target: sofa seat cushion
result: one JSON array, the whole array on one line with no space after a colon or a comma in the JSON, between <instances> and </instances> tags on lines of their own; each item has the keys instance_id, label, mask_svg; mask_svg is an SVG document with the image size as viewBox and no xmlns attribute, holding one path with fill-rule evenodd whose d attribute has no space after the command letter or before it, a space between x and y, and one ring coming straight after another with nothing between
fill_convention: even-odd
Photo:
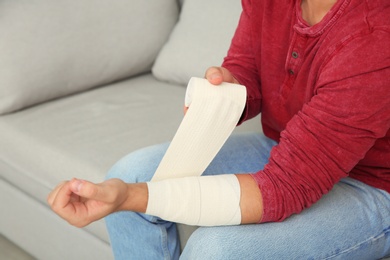
<instances>
[{"instance_id":1,"label":"sofa seat cushion","mask_svg":"<svg viewBox=\"0 0 390 260\"><path fill-rule=\"evenodd\" d=\"M168 37L178 18L178 0L128 0L106 1L80 0L71 1L29 0L20 1L10 0L1 0L0 5L0 83L0 114L8 113L29 106L55 98L64 96L149 71L158 53Z\"/></svg>"},{"instance_id":2,"label":"sofa seat cushion","mask_svg":"<svg viewBox=\"0 0 390 260\"><path fill-rule=\"evenodd\" d=\"M58 100L0 117L0 173L3 178L46 205L46 197L52 188L61 181L76 177L98 182L102 181L110 167L119 159L130 152L148 145L169 141L174 135L183 115L182 110L185 89L181 86L168 84L157 81L149 74L133 79ZM100 224L96 227L92 226L93 232L100 236L105 236L104 225Z\"/></svg>"}]
</instances>

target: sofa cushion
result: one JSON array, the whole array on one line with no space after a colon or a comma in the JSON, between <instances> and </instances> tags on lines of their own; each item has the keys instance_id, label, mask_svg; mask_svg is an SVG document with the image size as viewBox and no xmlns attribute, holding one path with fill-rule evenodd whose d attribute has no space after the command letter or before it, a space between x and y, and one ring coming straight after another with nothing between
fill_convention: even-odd
<instances>
[{"instance_id":1,"label":"sofa cushion","mask_svg":"<svg viewBox=\"0 0 390 260\"><path fill-rule=\"evenodd\" d=\"M152 70L155 76L161 80L182 84L186 84L192 76L203 77L206 69L210 66L220 65L223 59L226 54L239 19L240 14L242 9L240 0L184 0L179 21L175 27L168 41L159 54Z\"/></svg>"},{"instance_id":2,"label":"sofa cushion","mask_svg":"<svg viewBox=\"0 0 390 260\"><path fill-rule=\"evenodd\" d=\"M150 74L117 83L106 87L94 89L86 92L49 102L22 111L0 116L0 178L5 180L40 202L46 204L46 198L51 189L63 180L68 180L73 177L77 177L97 182L103 181L107 172L114 163L128 153L142 147L168 141L172 138L183 116L182 107L185 89L180 86L171 85L156 80ZM105 232L103 223L97 223L87 227L93 234L108 241Z\"/></svg>"},{"instance_id":3,"label":"sofa cushion","mask_svg":"<svg viewBox=\"0 0 390 260\"><path fill-rule=\"evenodd\" d=\"M39 0L1 0L0 6L0 114L10 112L45 101L74 93L144 72L149 71L159 51L168 38L169 34L178 18L178 0L127 0L107 1L79 0L65 1Z\"/></svg>"}]
</instances>

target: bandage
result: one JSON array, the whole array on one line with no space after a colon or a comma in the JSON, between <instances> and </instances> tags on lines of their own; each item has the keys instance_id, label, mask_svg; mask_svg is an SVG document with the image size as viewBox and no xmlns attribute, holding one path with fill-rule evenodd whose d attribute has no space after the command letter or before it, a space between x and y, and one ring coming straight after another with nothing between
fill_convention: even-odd
<instances>
[{"instance_id":1,"label":"bandage","mask_svg":"<svg viewBox=\"0 0 390 260\"><path fill-rule=\"evenodd\" d=\"M224 175L199 177L204 171L224 144L236 126L243 112L246 101L246 88L240 85L225 83L215 87L205 79L197 78L192 78L188 84L185 101L185 105L189 108L151 181L148 185L149 195L146 213L170 221L192 225L211 226L240 224L241 220L240 201L240 185L235 175Z\"/></svg>"},{"instance_id":2,"label":"bandage","mask_svg":"<svg viewBox=\"0 0 390 260\"><path fill-rule=\"evenodd\" d=\"M226 83L216 86L211 84L205 79L192 77L188 84L185 99L185 105L190 106L154 175L151 181L156 181L169 178L173 178L189 176L200 176L204 171L221 148L236 126L241 116L246 103L246 88L241 85Z\"/></svg>"},{"instance_id":3,"label":"bandage","mask_svg":"<svg viewBox=\"0 0 390 260\"><path fill-rule=\"evenodd\" d=\"M153 215L169 221L183 223L189 225L208 226L231 225L237 225L241 223L240 198L240 186L237 177L232 174L226 175L204 176L200 177L196 176L190 177L179 178L147 183L149 192L149 201L147 209L147 214Z\"/></svg>"}]
</instances>

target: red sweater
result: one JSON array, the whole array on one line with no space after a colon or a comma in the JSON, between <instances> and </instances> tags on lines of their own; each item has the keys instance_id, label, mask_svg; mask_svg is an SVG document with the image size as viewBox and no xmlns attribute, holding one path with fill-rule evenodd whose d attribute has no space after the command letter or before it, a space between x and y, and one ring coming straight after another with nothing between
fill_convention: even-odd
<instances>
[{"instance_id":1,"label":"red sweater","mask_svg":"<svg viewBox=\"0 0 390 260\"><path fill-rule=\"evenodd\" d=\"M243 12L229 51L222 65L229 70L239 82L247 87L248 98L243 121L262 113L262 123L264 134L280 143L272 150L269 162L264 169L253 175L261 191L264 205L264 212L262 222L279 221L313 204L325 194L342 178L348 176L373 186L390 192L390 6L389 0L339 0L321 22L311 27L301 18L300 0L243 0Z\"/></svg>"}]
</instances>

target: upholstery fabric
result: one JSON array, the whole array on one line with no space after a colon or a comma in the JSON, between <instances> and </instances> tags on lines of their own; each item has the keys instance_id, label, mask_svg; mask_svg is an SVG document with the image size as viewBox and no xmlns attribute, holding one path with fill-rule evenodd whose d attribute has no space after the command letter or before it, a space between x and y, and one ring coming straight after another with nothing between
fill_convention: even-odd
<instances>
[{"instance_id":1,"label":"upholstery fabric","mask_svg":"<svg viewBox=\"0 0 390 260\"><path fill-rule=\"evenodd\" d=\"M161 80L181 84L186 84L192 76L203 77L206 69L210 66L217 66L221 64L226 54L239 19L240 14L242 9L240 0L184 0L179 20L168 40L159 54L152 70L154 75Z\"/></svg>"},{"instance_id":2,"label":"upholstery fabric","mask_svg":"<svg viewBox=\"0 0 390 260\"><path fill-rule=\"evenodd\" d=\"M149 71L159 51L168 38L169 34L177 20L179 8L177 0L156 0L148 1L140 0L128 1L124 0L110 1L77 0L63 1L39 0L1 0L0 8L0 114L12 112L38 103L78 92Z\"/></svg>"}]
</instances>

